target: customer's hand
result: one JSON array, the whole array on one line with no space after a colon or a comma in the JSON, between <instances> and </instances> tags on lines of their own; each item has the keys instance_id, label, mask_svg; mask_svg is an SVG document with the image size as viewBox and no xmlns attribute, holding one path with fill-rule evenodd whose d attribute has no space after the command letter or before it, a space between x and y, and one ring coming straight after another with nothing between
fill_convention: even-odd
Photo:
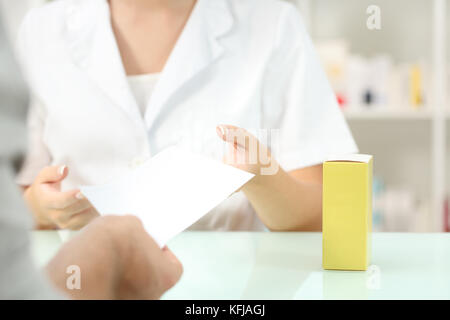
<instances>
[{"instance_id":1,"label":"customer's hand","mask_svg":"<svg viewBox=\"0 0 450 320\"><path fill-rule=\"evenodd\" d=\"M160 249L144 229L139 219L133 216L106 216L97 219L86 227L81 233L77 235L64 245L46 268L49 276L56 286L69 297L77 299L157 299L178 281L182 273L182 265L168 248ZM81 288L71 290L67 288L66 283L67 277L66 268L71 265L79 266Z\"/></svg>"},{"instance_id":2,"label":"customer's hand","mask_svg":"<svg viewBox=\"0 0 450 320\"><path fill-rule=\"evenodd\" d=\"M171 288L179 279L182 273L182 267L179 261L167 247L161 249L145 230L140 220L134 216L118 217L111 216L103 218L103 228L107 230L115 243L118 250L123 272L120 276L118 298L123 299L158 299L167 290Z\"/></svg>"},{"instance_id":3,"label":"customer's hand","mask_svg":"<svg viewBox=\"0 0 450 320\"><path fill-rule=\"evenodd\" d=\"M37 227L41 229L79 229L87 224L99 215L87 199L85 199L78 189L64 192L61 191L61 181L67 177L69 169L65 166L50 166L42 169L31 186L27 187L24 193L24 198L33 214Z\"/></svg>"}]
</instances>

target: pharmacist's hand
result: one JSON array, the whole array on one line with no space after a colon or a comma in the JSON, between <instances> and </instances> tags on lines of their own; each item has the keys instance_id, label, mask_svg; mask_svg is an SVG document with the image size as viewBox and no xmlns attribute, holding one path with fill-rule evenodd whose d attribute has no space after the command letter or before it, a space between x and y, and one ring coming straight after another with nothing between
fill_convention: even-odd
<instances>
[{"instance_id":1,"label":"pharmacist's hand","mask_svg":"<svg viewBox=\"0 0 450 320\"><path fill-rule=\"evenodd\" d=\"M277 173L279 169L279 165L272 157L269 148L260 143L257 138L246 130L232 125L218 125L216 129L218 136L226 142L227 142L227 150L224 158L224 162L235 167L252 173L257 176L272 175Z\"/></svg>"},{"instance_id":2,"label":"pharmacist's hand","mask_svg":"<svg viewBox=\"0 0 450 320\"><path fill-rule=\"evenodd\" d=\"M43 229L56 229L56 228L77 230L83 227L93 219L99 215L89 202L88 200L83 197L79 190L73 190L65 192L61 192L61 181L67 177L69 169L65 166L50 166L42 169L31 186L26 189L24 193L24 198L33 214L37 227Z\"/></svg>"}]
</instances>

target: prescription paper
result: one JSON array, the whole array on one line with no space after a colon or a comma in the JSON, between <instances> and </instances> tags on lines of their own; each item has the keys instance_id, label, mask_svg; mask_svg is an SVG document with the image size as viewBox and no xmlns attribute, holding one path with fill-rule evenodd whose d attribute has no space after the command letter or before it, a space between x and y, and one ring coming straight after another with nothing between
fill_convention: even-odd
<instances>
[{"instance_id":1,"label":"prescription paper","mask_svg":"<svg viewBox=\"0 0 450 320\"><path fill-rule=\"evenodd\" d=\"M135 215L141 219L145 228L157 243L162 247L173 237L187 228L219 204L253 177L254 175L198 154L194 154L179 147L170 147L156 155L141 166L125 176L110 184L99 186L83 186L79 188L101 215L109 214L122 215L131 214Z\"/></svg>"}]
</instances>

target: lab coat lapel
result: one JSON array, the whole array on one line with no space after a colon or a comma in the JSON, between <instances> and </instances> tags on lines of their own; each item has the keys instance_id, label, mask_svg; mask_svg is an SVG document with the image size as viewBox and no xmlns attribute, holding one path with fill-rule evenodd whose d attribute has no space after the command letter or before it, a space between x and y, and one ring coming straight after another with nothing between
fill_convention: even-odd
<instances>
[{"instance_id":1,"label":"lab coat lapel","mask_svg":"<svg viewBox=\"0 0 450 320\"><path fill-rule=\"evenodd\" d=\"M111 100L111 104L119 107L123 110L125 114L138 124L142 125L143 123L136 101L129 87L120 54L111 25L109 5L106 0L90 0L83 1L68 10L67 23L71 54L75 62L80 68L84 69L91 79L100 87L107 97Z\"/></svg>"},{"instance_id":2,"label":"lab coat lapel","mask_svg":"<svg viewBox=\"0 0 450 320\"><path fill-rule=\"evenodd\" d=\"M233 18L230 9L229 4L227 0L198 0L185 27L176 44L166 64L147 107L145 117L147 128L152 127L156 120L165 112L169 111L170 107L170 98L174 96L188 81L193 80L195 76L214 62L221 56L224 50L219 40L223 36L230 30L233 24Z\"/></svg>"}]
</instances>

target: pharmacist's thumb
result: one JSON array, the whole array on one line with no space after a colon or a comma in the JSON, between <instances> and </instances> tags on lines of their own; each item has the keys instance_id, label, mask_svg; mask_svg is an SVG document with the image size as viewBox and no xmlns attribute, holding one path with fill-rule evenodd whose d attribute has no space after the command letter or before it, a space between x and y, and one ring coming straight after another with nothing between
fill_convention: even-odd
<instances>
[{"instance_id":1,"label":"pharmacist's thumb","mask_svg":"<svg viewBox=\"0 0 450 320\"><path fill-rule=\"evenodd\" d=\"M42 169L39 173L36 179L37 184L38 183L56 183L62 181L68 174L68 170L67 166L63 165L64 166L49 166Z\"/></svg>"}]
</instances>

